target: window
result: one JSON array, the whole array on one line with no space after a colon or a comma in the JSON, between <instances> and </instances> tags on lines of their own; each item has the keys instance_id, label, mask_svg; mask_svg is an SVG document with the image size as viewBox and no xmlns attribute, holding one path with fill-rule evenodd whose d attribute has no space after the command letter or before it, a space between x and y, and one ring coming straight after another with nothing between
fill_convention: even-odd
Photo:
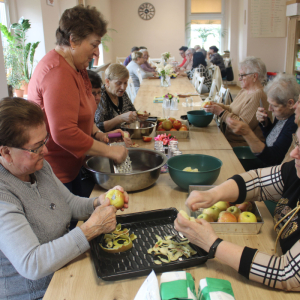
<instances>
[{"instance_id":1,"label":"window","mask_svg":"<svg viewBox=\"0 0 300 300\"><path fill-rule=\"evenodd\" d=\"M0 23L1 23L6 26L7 26L6 8L6 6L4 2L4 0L0 0Z\"/></svg>"},{"instance_id":2,"label":"window","mask_svg":"<svg viewBox=\"0 0 300 300\"><path fill-rule=\"evenodd\" d=\"M226 29L224 29L225 20L224 13L225 0L187 0L187 18L186 37L187 45L190 47L194 47L195 45L199 45L205 49L208 50L209 47L215 45L220 49L220 53L224 48L224 38L223 38L226 34Z\"/></svg>"},{"instance_id":3,"label":"window","mask_svg":"<svg viewBox=\"0 0 300 300\"><path fill-rule=\"evenodd\" d=\"M191 0L191 12L192 14L205 13L221 13L222 11L222 0Z\"/></svg>"}]
</instances>

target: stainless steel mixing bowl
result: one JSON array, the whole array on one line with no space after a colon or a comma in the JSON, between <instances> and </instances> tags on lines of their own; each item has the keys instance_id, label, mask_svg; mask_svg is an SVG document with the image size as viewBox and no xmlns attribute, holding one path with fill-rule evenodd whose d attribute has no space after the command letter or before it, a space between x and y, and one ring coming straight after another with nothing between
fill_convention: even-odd
<instances>
[{"instance_id":1,"label":"stainless steel mixing bowl","mask_svg":"<svg viewBox=\"0 0 300 300\"><path fill-rule=\"evenodd\" d=\"M132 166L133 172L125 174L115 174L110 172L109 160L110 159L98 156L92 157L86 160L85 166L91 173L96 183L105 189L110 189L116 185L120 185L127 191L137 191L148 187L155 183L159 176L161 168L167 161L167 157L163 154L154 150L138 148L133 148L129 150L129 156L132 162Z\"/></svg>"},{"instance_id":2,"label":"stainless steel mixing bowl","mask_svg":"<svg viewBox=\"0 0 300 300\"><path fill-rule=\"evenodd\" d=\"M137 121L135 122L130 124L124 123L121 124L121 128L124 132L125 131L129 132L131 139L142 139L143 136L149 136L152 132L156 125L156 123L155 122L145 121Z\"/></svg>"}]
</instances>

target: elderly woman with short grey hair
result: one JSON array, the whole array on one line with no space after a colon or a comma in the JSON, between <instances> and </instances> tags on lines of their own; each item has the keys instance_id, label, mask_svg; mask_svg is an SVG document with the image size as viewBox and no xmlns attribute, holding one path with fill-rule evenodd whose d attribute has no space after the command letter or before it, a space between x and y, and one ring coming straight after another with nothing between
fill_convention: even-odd
<instances>
[{"instance_id":1,"label":"elderly woman with short grey hair","mask_svg":"<svg viewBox=\"0 0 300 300\"><path fill-rule=\"evenodd\" d=\"M97 126L101 131L105 132L110 131L114 129L120 128L120 124L124 122L131 123L137 120L137 115L136 110L134 106L128 96L126 90L128 83L129 76L129 72L126 67L120 64L112 64L105 70L105 84L101 88L101 98L96 110L95 117L95 122ZM149 114L145 113L143 116L139 116L139 119L143 121L148 118Z\"/></svg>"},{"instance_id":2,"label":"elderly woman with short grey hair","mask_svg":"<svg viewBox=\"0 0 300 300\"><path fill-rule=\"evenodd\" d=\"M141 82L140 82L139 78L141 75L142 79L145 79L149 77L153 77L155 74L155 72L145 72L141 67L141 65L145 63L145 60L143 56L143 53L139 51L132 53L132 60L127 66L127 68L129 72L129 74L132 79L136 92L138 92L140 85Z\"/></svg>"},{"instance_id":3,"label":"elderly woman with short grey hair","mask_svg":"<svg viewBox=\"0 0 300 300\"><path fill-rule=\"evenodd\" d=\"M152 67L151 66L148 62L149 54L148 50L146 49L140 49L140 52L143 54L144 62L142 65L139 66L146 72L156 72L156 69Z\"/></svg>"},{"instance_id":4,"label":"elderly woman with short grey hair","mask_svg":"<svg viewBox=\"0 0 300 300\"><path fill-rule=\"evenodd\" d=\"M266 79L266 66L260 58L252 57L248 57L239 64L239 79L242 89L238 94L230 105L219 104L216 103L205 108L206 111L217 115L221 122L221 128L232 147L239 146L246 146L248 145L243 136L235 134L226 124L228 118L242 121L248 125L260 141L264 142L265 138L259 124L259 122L256 117L256 110L261 106L267 111L268 106L267 97L263 89L263 85ZM268 117L271 117L271 112L267 112Z\"/></svg>"},{"instance_id":5,"label":"elderly woman with short grey hair","mask_svg":"<svg viewBox=\"0 0 300 300\"><path fill-rule=\"evenodd\" d=\"M180 68L180 71L190 71L192 69L193 65L193 54L196 52L194 48L188 48L190 49L186 50L185 54L187 59L186 63Z\"/></svg>"},{"instance_id":6,"label":"elderly woman with short grey hair","mask_svg":"<svg viewBox=\"0 0 300 300\"><path fill-rule=\"evenodd\" d=\"M264 108L258 107L256 115L260 127L266 139L265 143L261 142L248 125L243 122L231 119L227 119L227 124L235 134L242 135L249 145L251 150L264 164L264 166L272 166L281 164L292 142L292 135L297 131L297 126L295 123L295 115L293 107L298 99L300 88L294 76L282 74L278 74L265 88L269 105L269 109L273 114L275 118L273 123L268 117Z\"/></svg>"}]
</instances>

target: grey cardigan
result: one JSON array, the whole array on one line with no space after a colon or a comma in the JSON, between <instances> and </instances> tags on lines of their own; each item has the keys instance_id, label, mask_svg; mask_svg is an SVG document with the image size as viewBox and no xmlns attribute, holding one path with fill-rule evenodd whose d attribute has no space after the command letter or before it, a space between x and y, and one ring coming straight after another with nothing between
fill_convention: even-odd
<instances>
[{"instance_id":1,"label":"grey cardigan","mask_svg":"<svg viewBox=\"0 0 300 300\"><path fill-rule=\"evenodd\" d=\"M94 198L82 198L75 196L57 179L48 163L44 160L43 168L33 174L36 180L34 184L22 181L15 177L0 164L0 284L0 299L21 300L41 299L46 291L54 272L75 258L89 249L89 244L80 228L76 228L69 232L69 223L72 217L81 220L87 219L94 210L93 204Z\"/></svg>"}]
</instances>

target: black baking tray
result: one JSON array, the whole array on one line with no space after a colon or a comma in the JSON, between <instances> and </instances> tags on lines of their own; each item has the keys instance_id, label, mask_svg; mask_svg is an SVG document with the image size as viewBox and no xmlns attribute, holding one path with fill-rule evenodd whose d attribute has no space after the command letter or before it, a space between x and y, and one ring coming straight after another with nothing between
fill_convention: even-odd
<instances>
[{"instance_id":1,"label":"black baking tray","mask_svg":"<svg viewBox=\"0 0 300 300\"><path fill-rule=\"evenodd\" d=\"M126 279L134 277L149 275L152 270L158 273L192 267L206 262L207 258L207 253L200 248L190 243L190 246L198 253L189 258L182 257L177 261L168 263L162 263L162 265L156 265L153 261L153 254L148 254L147 250L153 247L157 240L156 234L163 238L168 235L175 235L178 243L182 237L174 228L174 220L176 219L178 212L176 208L165 209L142 212L131 214L117 216L117 224L121 223L122 227L130 229L130 233L135 233L137 237L133 242L133 246L130 250L120 253L111 254L102 250L99 244L103 241L104 234L92 240L90 244L92 257L96 271L98 277L104 280L110 281Z\"/></svg>"}]
</instances>

